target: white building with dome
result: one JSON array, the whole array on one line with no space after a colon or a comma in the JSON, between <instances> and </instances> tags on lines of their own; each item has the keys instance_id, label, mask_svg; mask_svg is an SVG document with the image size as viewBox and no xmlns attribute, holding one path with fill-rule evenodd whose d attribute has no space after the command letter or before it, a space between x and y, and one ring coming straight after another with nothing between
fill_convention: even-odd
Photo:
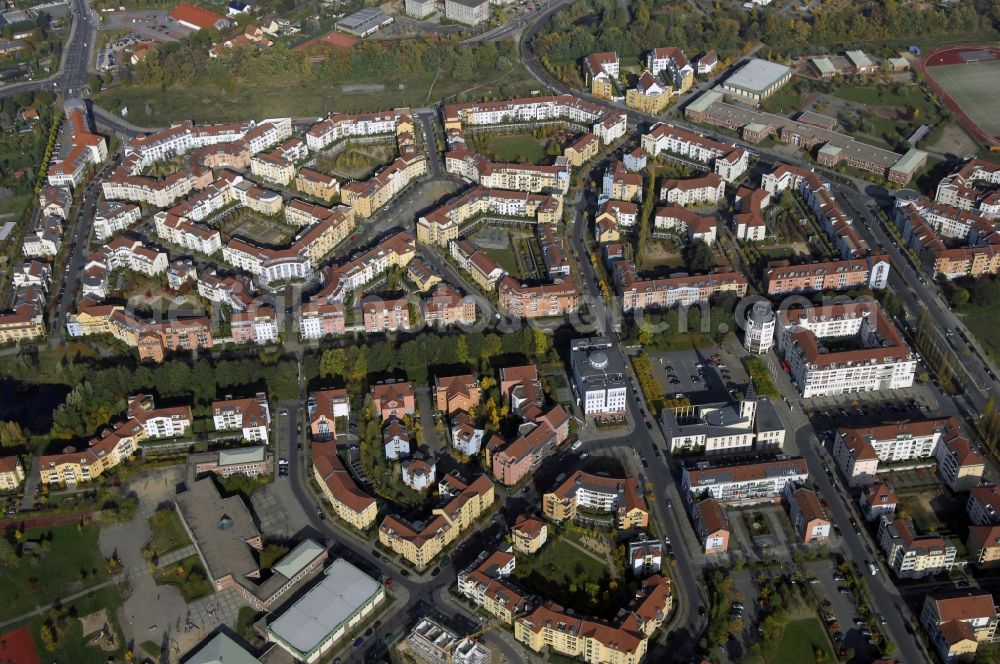
<instances>
[{"instance_id":1,"label":"white building with dome","mask_svg":"<svg viewBox=\"0 0 1000 664\"><path fill-rule=\"evenodd\" d=\"M627 407L626 401L627 387L623 366L619 356L612 351L610 341L603 337L596 337L574 340L571 345L571 368L576 396L586 415L608 415L625 413Z\"/></svg>"}]
</instances>

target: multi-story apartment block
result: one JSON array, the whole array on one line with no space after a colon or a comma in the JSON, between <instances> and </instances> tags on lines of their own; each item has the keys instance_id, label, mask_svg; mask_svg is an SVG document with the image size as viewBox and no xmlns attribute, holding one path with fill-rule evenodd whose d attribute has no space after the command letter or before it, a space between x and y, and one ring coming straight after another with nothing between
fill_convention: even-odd
<instances>
[{"instance_id":1,"label":"multi-story apartment block","mask_svg":"<svg viewBox=\"0 0 1000 664\"><path fill-rule=\"evenodd\" d=\"M778 318L778 347L803 398L908 387L913 384L916 367L915 356L894 325L875 301L779 312ZM853 336L857 348L830 352L822 344L825 338L837 338L839 343Z\"/></svg>"},{"instance_id":2,"label":"multi-story apartment block","mask_svg":"<svg viewBox=\"0 0 1000 664\"><path fill-rule=\"evenodd\" d=\"M733 216L731 227L733 232L737 239L745 241L763 241L767 235L766 223L763 214L763 210L771 201L771 196L765 189L757 189L751 190L742 186L736 193L735 199L739 212Z\"/></svg>"},{"instance_id":3,"label":"multi-story apartment block","mask_svg":"<svg viewBox=\"0 0 1000 664\"><path fill-rule=\"evenodd\" d=\"M765 502L778 502L789 483L803 484L808 477L805 460L800 457L779 456L772 460L755 461L695 468L685 468L682 473L682 487L689 503L694 503L704 497L709 497L726 504L751 504Z\"/></svg>"},{"instance_id":4,"label":"multi-story apartment block","mask_svg":"<svg viewBox=\"0 0 1000 664\"><path fill-rule=\"evenodd\" d=\"M126 229L141 218L141 209L137 205L113 201L105 201L98 204L93 220L95 235L99 241L106 241L115 233Z\"/></svg>"},{"instance_id":5,"label":"multi-story apartment block","mask_svg":"<svg viewBox=\"0 0 1000 664\"><path fill-rule=\"evenodd\" d=\"M838 291L859 288L868 288L872 290L881 290L887 287L891 266L888 255L882 254L872 254L860 259L826 261L794 265L786 260L769 262L764 273L764 288L768 295L782 295L792 293L822 291Z\"/></svg>"},{"instance_id":6,"label":"multi-story apartment block","mask_svg":"<svg viewBox=\"0 0 1000 664\"><path fill-rule=\"evenodd\" d=\"M653 216L654 228L657 232L672 231L683 234L690 241L702 241L709 245L715 244L717 237L717 231L718 219L713 215L702 215L677 205L667 205L656 209Z\"/></svg>"},{"instance_id":7,"label":"multi-story apartment block","mask_svg":"<svg viewBox=\"0 0 1000 664\"><path fill-rule=\"evenodd\" d=\"M151 395L138 394L127 398L127 417L136 421L144 428L146 438L168 438L182 436L189 432L192 421L192 415L190 407L186 406L157 408Z\"/></svg>"},{"instance_id":8,"label":"multi-story apartment block","mask_svg":"<svg viewBox=\"0 0 1000 664\"><path fill-rule=\"evenodd\" d=\"M294 162L275 151L261 153L253 156L250 161L251 173L261 179L280 185L289 185L294 178L296 169Z\"/></svg>"},{"instance_id":9,"label":"multi-story apartment block","mask_svg":"<svg viewBox=\"0 0 1000 664\"><path fill-rule=\"evenodd\" d=\"M1000 184L1000 165L977 158L973 158L963 164L948 176L939 181L935 194L935 200L939 203L964 210L977 210L990 219L1000 215L1000 199L990 185Z\"/></svg>"},{"instance_id":10,"label":"multi-story apartment block","mask_svg":"<svg viewBox=\"0 0 1000 664\"><path fill-rule=\"evenodd\" d=\"M380 383L372 386L370 390L374 408L384 422L391 417L401 418L415 413L415 394L412 382L406 381Z\"/></svg>"},{"instance_id":11,"label":"multi-story apartment block","mask_svg":"<svg viewBox=\"0 0 1000 664\"><path fill-rule=\"evenodd\" d=\"M331 505L337 517L360 531L365 531L375 523L378 509L375 499L360 490L336 453L335 445L330 443L312 443L312 454L313 475L326 499Z\"/></svg>"},{"instance_id":12,"label":"multi-story apartment block","mask_svg":"<svg viewBox=\"0 0 1000 664\"><path fill-rule=\"evenodd\" d=\"M590 511L605 512L611 514L613 527L624 530L648 527L648 510L638 482L635 478L614 478L577 471L544 495L542 501L543 514L556 522L574 520L580 517L578 509L582 507Z\"/></svg>"},{"instance_id":13,"label":"multi-story apartment block","mask_svg":"<svg viewBox=\"0 0 1000 664\"><path fill-rule=\"evenodd\" d=\"M250 343L262 345L277 342L279 338L279 329L277 313L274 308L267 305L252 307L246 311L232 313L230 320L231 328L231 336L235 344L246 344Z\"/></svg>"},{"instance_id":14,"label":"multi-story apartment block","mask_svg":"<svg viewBox=\"0 0 1000 664\"><path fill-rule=\"evenodd\" d=\"M546 542L548 529L546 523L540 519L523 514L520 514L511 529L514 550L528 555L532 555L538 552Z\"/></svg>"},{"instance_id":15,"label":"multi-story apartment block","mask_svg":"<svg viewBox=\"0 0 1000 664\"><path fill-rule=\"evenodd\" d=\"M729 522L725 510L719 502L712 498L707 498L691 505L691 513L695 531L699 538L705 554L714 554L725 553L728 549L730 530Z\"/></svg>"},{"instance_id":16,"label":"multi-story apartment block","mask_svg":"<svg viewBox=\"0 0 1000 664\"><path fill-rule=\"evenodd\" d=\"M669 105L673 90L672 86L661 82L658 77L646 70L639 78L634 88L627 89L625 101L627 106L643 113L658 115L664 112Z\"/></svg>"},{"instance_id":17,"label":"multi-story apartment block","mask_svg":"<svg viewBox=\"0 0 1000 664\"><path fill-rule=\"evenodd\" d=\"M239 399L230 399L212 402L212 410L214 427L216 431L230 431L239 430L246 441L267 441L268 437L270 418L269 404L265 393L259 393L254 397Z\"/></svg>"},{"instance_id":18,"label":"multi-story apartment block","mask_svg":"<svg viewBox=\"0 0 1000 664\"><path fill-rule=\"evenodd\" d=\"M883 516L894 517L898 499L891 485L887 483L881 482L867 486L863 489L859 497L859 505L867 521L872 522L877 521Z\"/></svg>"},{"instance_id":19,"label":"multi-story apartment block","mask_svg":"<svg viewBox=\"0 0 1000 664\"><path fill-rule=\"evenodd\" d=\"M398 460L410 456L411 442L411 436L409 431L402 421L397 416L391 416L385 422L382 430L383 446L385 457L390 460Z\"/></svg>"},{"instance_id":20,"label":"multi-story apartment block","mask_svg":"<svg viewBox=\"0 0 1000 664\"><path fill-rule=\"evenodd\" d=\"M489 0L444 0L445 17L451 20L468 25L479 25L488 21L490 17L490 4Z\"/></svg>"},{"instance_id":21,"label":"multi-story apartment block","mask_svg":"<svg viewBox=\"0 0 1000 664\"><path fill-rule=\"evenodd\" d=\"M673 95L680 95L685 93L693 86L694 76L694 70L684 52L676 47L664 47L651 50L646 56L646 67L651 76L660 76L670 87Z\"/></svg>"},{"instance_id":22,"label":"multi-story apartment block","mask_svg":"<svg viewBox=\"0 0 1000 664\"><path fill-rule=\"evenodd\" d=\"M814 491L806 488L798 488L793 490L790 486L785 488L788 499L790 520L802 542L807 543L827 540L830 534L831 524L825 509Z\"/></svg>"},{"instance_id":23,"label":"multi-story apartment block","mask_svg":"<svg viewBox=\"0 0 1000 664\"><path fill-rule=\"evenodd\" d=\"M325 149L334 143L344 139L376 137L382 135L394 135L399 118L408 112L407 109L397 109L393 111L353 114L335 114L311 127L306 133L306 143L309 150L315 151Z\"/></svg>"},{"instance_id":24,"label":"multi-story apartment block","mask_svg":"<svg viewBox=\"0 0 1000 664\"><path fill-rule=\"evenodd\" d=\"M582 165L598 155L600 146L600 142L596 135L592 132L588 132L571 144L565 148L563 155L566 159L569 166L574 168Z\"/></svg>"},{"instance_id":25,"label":"multi-story apartment block","mask_svg":"<svg viewBox=\"0 0 1000 664\"><path fill-rule=\"evenodd\" d=\"M1000 566L1000 488L993 486L980 486L971 489L966 508L970 524L969 533L966 544L970 556L974 564L981 569L986 569Z\"/></svg>"},{"instance_id":26,"label":"multi-story apartment block","mask_svg":"<svg viewBox=\"0 0 1000 664\"><path fill-rule=\"evenodd\" d=\"M617 289L622 298L623 311L670 308L676 305L687 306L708 301L713 297L720 294L731 294L742 297L746 294L748 286L746 277L730 268L719 268L705 275L676 276L660 278L644 279L638 276L635 266L630 260L619 259L612 261L611 270Z\"/></svg>"},{"instance_id":27,"label":"multi-story apartment block","mask_svg":"<svg viewBox=\"0 0 1000 664\"><path fill-rule=\"evenodd\" d=\"M27 233L22 243L22 254L28 257L53 257L58 254L62 246L62 236L63 232L62 219L53 215L40 218L32 230Z\"/></svg>"},{"instance_id":28,"label":"multi-story apartment block","mask_svg":"<svg viewBox=\"0 0 1000 664\"><path fill-rule=\"evenodd\" d=\"M35 286L47 292L51 277L51 270L48 263L44 263L40 261L31 260L23 263L15 269L12 278L13 286L18 289L24 288L30 286Z\"/></svg>"},{"instance_id":29,"label":"multi-story apartment block","mask_svg":"<svg viewBox=\"0 0 1000 664\"><path fill-rule=\"evenodd\" d=\"M749 152L741 148L737 147L726 154L716 158L714 164L714 172L720 176L725 182L732 183L741 177L747 170L749 166Z\"/></svg>"},{"instance_id":30,"label":"multi-story apartment block","mask_svg":"<svg viewBox=\"0 0 1000 664\"><path fill-rule=\"evenodd\" d=\"M523 284L509 276L501 278L497 286L500 308L509 315L519 318L537 318L566 315L577 311L580 303L580 292L574 283L552 283L536 285Z\"/></svg>"},{"instance_id":31,"label":"multi-story apartment block","mask_svg":"<svg viewBox=\"0 0 1000 664\"><path fill-rule=\"evenodd\" d=\"M352 207L356 216L363 218L370 217L417 178L427 173L427 157L421 154L411 153L398 158L365 182L352 181L342 186L341 195L343 203Z\"/></svg>"},{"instance_id":32,"label":"multi-story apartment block","mask_svg":"<svg viewBox=\"0 0 1000 664\"><path fill-rule=\"evenodd\" d=\"M627 408L627 387L624 369L620 357L613 350L611 342L605 337L575 339L571 344L571 360L570 364L574 390L585 415L595 415L601 417L623 414Z\"/></svg>"},{"instance_id":33,"label":"multi-story apartment block","mask_svg":"<svg viewBox=\"0 0 1000 664\"><path fill-rule=\"evenodd\" d=\"M507 123L544 123L569 120L575 123L590 123L594 134L606 145L623 136L626 130L626 114L620 110L608 108L568 95L542 96L501 101L446 105L443 110L445 132L456 129L460 130L465 126L480 126Z\"/></svg>"},{"instance_id":34,"label":"multi-story apartment block","mask_svg":"<svg viewBox=\"0 0 1000 664\"><path fill-rule=\"evenodd\" d=\"M713 172L701 177L682 180L672 179L665 180L661 183L660 194L660 200L668 203L685 206L692 205L716 205L723 197L725 190L724 179L718 174Z\"/></svg>"},{"instance_id":35,"label":"multi-story apartment block","mask_svg":"<svg viewBox=\"0 0 1000 664\"><path fill-rule=\"evenodd\" d=\"M230 275L222 276L213 268L203 271L197 278L197 291L200 296L214 303L222 304L229 307L234 311L244 311L250 306L255 289L251 280L243 275Z\"/></svg>"},{"instance_id":36,"label":"multi-story apartment block","mask_svg":"<svg viewBox=\"0 0 1000 664\"><path fill-rule=\"evenodd\" d=\"M734 146L724 144L705 137L699 134L664 123L658 123L652 127L648 133L641 135L641 147L648 154L655 157L664 152L670 152L705 164L711 163L717 158L729 154L734 150Z\"/></svg>"},{"instance_id":37,"label":"multi-story apartment block","mask_svg":"<svg viewBox=\"0 0 1000 664\"><path fill-rule=\"evenodd\" d=\"M99 164L107 159L107 144L104 137L91 132L86 108L81 101L66 104L66 122L70 125L71 143L64 157L54 159L50 165L47 174L48 185L57 186L76 187L82 181L88 166Z\"/></svg>"},{"instance_id":38,"label":"multi-story apartment block","mask_svg":"<svg viewBox=\"0 0 1000 664\"><path fill-rule=\"evenodd\" d=\"M62 186L43 185L38 195L38 202L41 216L54 216L64 220L68 218L73 199L71 188Z\"/></svg>"},{"instance_id":39,"label":"multi-story apartment block","mask_svg":"<svg viewBox=\"0 0 1000 664\"><path fill-rule=\"evenodd\" d=\"M42 456L38 459L41 484L60 484L73 486L79 483L89 482L122 463L138 451L140 441L145 437L145 431L139 423L130 419L103 433L90 441L87 447L79 451L69 446L60 454Z\"/></svg>"},{"instance_id":40,"label":"multi-story apartment block","mask_svg":"<svg viewBox=\"0 0 1000 664\"><path fill-rule=\"evenodd\" d=\"M646 534L640 534L638 539L629 543L627 555L633 575L641 578L660 571L662 566L663 548L662 543L658 540L649 539Z\"/></svg>"},{"instance_id":41,"label":"multi-story apartment block","mask_svg":"<svg viewBox=\"0 0 1000 664\"><path fill-rule=\"evenodd\" d=\"M486 446L486 460L495 479L506 486L514 486L539 467L544 457L554 449L558 441L555 430L545 422L541 423L510 442L505 442L495 435Z\"/></svg>"},{"instance_id":42,"label":"multi-story apartment block","mask_svg":"<svg viewBox=\"0 0 1000 664\"><path fill-rule=\"evenodd\" d=\"M473 419L466 412L459 412L451 419L451 442L453 447L464 455L472 457L478 454L481 448L484 435L484 430L476 427Z\"/></svg>"},{"instance_id":43,"label":"multi-story apartment block","mask_svg":"<svg viewBox=\"0 0 1000 664\"><path fill-rule=\"evenodd\" d=\"M950 570L955 563L956 548L943 538L936 535L917 535L910 520L882 516L879 523L878 542L886 557L886 564L898 578L917 578Z\"/></svg>"},{"instance_id":44,"label":"multi-story apartment block","mask_svg":"<svg viewBox=\"0 0 1000 664\"><path fill-rule=\"evenodd\" d=\"M641 174L629 172L621 161L616 161L607 167L603 176L602 185L602 199L607 200L612 199L636 202L642 200L643 190L643 178Z\"/></svg>"},{"instance_id":45,"label":"multi-story apartment block","mask_svg":"<svg viewBox=\"0 0 1000 664\"><path fill-rule=\"evenodd\" d=\"M615 87L619 74L619 62L617 54L613 52L592 53L583 59L583 71L589 92L596 97L604 99L613 99L616 91Z\"/></svg>"},{"instance_id":46,"label":"multi-story apartment block","mask_svg":"<svg viewBox=\"0 0 1000 664\"><path fill-rule=\"evenodd\" d=\"M431 326L445 327L450 325L461 324L470 325L476 322L477 316L476 301L470 297L462 297L460 293L449 285L441 283L432 291L429 297L422 301L424 321Z\"/></svg>"},{"instance_id":47,"label":"multi-story apartment block","mask_svg":"<svg viewBox=\"0 0 1000 664\"><path fill-rule=\"evenodd\" d=\"M390 299L376 298L362 303L364 330L368 333L377 333L404 331L411 329L410 306L406 298Z\"/></svg>"},{"instance_id":48,"label":"multi-story apartment block","mask_svg":"<svg viewBox=\"0 0 1000 664\"><path fill-rule=\"evenodd\" d=\"M445 246L459 238L463 229L482 219L503 219L511 216L520 219L532 219L537 223L557 223L562 217L562 196L491 189L478 186L468 190L458 197L418 218L417 223L417 240L422 243Z\"/></svg>"},{"instance_id":49,"label":"multi-story apartment block","mask_svg":"<svg viewBox=\"0 0 1000 664\"><path fill-rule=\"evenodd\" d=\"M304 194L329 202L339 193L340 187L339 182L332 176L303 166L299 171L295 179L295 189Z\"/></svg>"},{"instance_id":50,"label":"multi-story apartment block","mask_svg":"<svg viewBox=\"0 0 1000 664\"><path fill-rule=\"evenodd\" d=\"M433 510L430 520L425 523L410 523L393 516L387 516L379 527L379 542L407 560L419 570L423 569L464 531L471 527L476 519L492 506L495 496L493 484L485 475L480 475L469 484L453 473L444 476L439 483L439 492L444 502L442 506Z\"/></svg>"},{"instance_id":51,"label":"multi-story apartment block","mask_svg":"<svg viewBox=\"0 0 1000 664\"><path fill-rule=\"evenodd\" d=\"M509 582L509 578L515 569L516 559L509 548L491 552L483 551L469 568L458 573L457 578L458 591L469 600L506 624L511 624L517 615L526 615L532 606L525 593Z\"/></svg>"},{"instance_id":52,"label":"multi-story apartment block","mask_svg":"<svg viewBox=\"0 0 1000 664\"><path fill-rule=\"evenodd\" d=\"M313 440L320 441L326 441L335 439L337 434L336 418L350 418L350 403L346 389L340 388L311 392L307 404L310 422L310 433Z\"/></svg>"},{"instance_id":53,"label":"multi-story apartment block","mask_svg":"<svg viewBox=\"0 0 1000 664\"><path fill-rule=\"evenodd\" d=\"M935 593L926 595L920 617L920 621L943 661L948 662L967 659L974 656L980 643L994 641L999 620L993 596L984 590L966 590L947 594Z\"/></svg>"},{"instance_id":54,"label":"multi-story apartment block","mask_svg":"<svg viewBox=\"0 0 1000 664\"><path fill-rule=\"evenodd\" d=\"M609 200L601 205L595 218L595 227L601 229L603 221L607 220L614 231L623 231L635 228L638 218L638 207L634 202L615 200ZM617 241L617 237L612 238L606 237L598 241Z\"/></svg>"},{"instance_id":55,"label":"multi-story apartment block","mask_svg":"<svg viewBox=\"0 0 1000 664\"><path fill-rule=\"evenodd\" d=\"M43 317L44 307L44 292L40 287L35 285L22 288L17 293L13 308L0 314L0 345L31 341L45 336L45 330Z\"/></svg>"},{"instance_id":56,"label":"multi-story apartment block","mask_svg":"<svg viewBox=\"0 0 1000 664\"><path fill-rule=\"evenodd\" d=\"M542 165L507 163L494 163L484 156L460 146L448 152L445 156L446 172L465 178L484 187L534 193L547 192L555 192L565 194L569 186L570 173L567 160L558 157L555 165Z\"/></svg>"},{"instance_id":57,"label":"multi-story apartment block","mask_svg":"<svg viewBox=\"0 0 1000 664\"><path fill-rule=\"evenodd\" d=\"M434 382L433 397L436 409L450 416L460 411L471 412L480 402L481 392L479 382L474 375L468 374L450 376L436 376Z\"/></svg>"},{"instance_id":58,"label":"multi-story apartment block","mask_svg":"<svg viewBox=\"0 0 1000 664\"><path fill-rule=\"evenodd\" d=\"M953 427L945 433L941 442L937 447L934 454L937 464L938 474L953 492L964 491L977 486L981 483L985 468L984 456L973 444L957 427Z\"/></svg>"},{"instance_id":59,"label":"multi-story apartment block","mask_svg":"<svg viewBox=\"0 0 1000 664\"><path fill-rule=\"evenodd\" d=\"M23 467L18 456L4 456L0 458L0 491L7 492L14 492L20 487L25 478L25 475Z\"/></svg>"}]
</instances>

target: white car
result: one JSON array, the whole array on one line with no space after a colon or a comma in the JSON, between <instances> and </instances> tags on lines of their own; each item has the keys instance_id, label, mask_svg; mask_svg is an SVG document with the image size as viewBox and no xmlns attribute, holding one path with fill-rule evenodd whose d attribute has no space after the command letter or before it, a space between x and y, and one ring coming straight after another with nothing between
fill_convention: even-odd
<instances>
[{"instance_id":1,"label":"white car","mask_svg":"<svg viewBox=\"0 0 1000 664\"><path fill-rule=\"evenodd\" d=\"M577 440L571 447L571 451L575 451L579 449L582 445L582 441Z\"/></svg>"}]
</instances>

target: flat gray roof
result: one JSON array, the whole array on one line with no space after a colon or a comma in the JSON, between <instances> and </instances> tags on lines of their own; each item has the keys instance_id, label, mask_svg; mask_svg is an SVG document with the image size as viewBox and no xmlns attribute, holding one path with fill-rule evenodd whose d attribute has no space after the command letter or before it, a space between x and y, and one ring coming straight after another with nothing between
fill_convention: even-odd
<instances>
[{"instance_id":1,"label":"flat gray roof","mask_svg":"<svg viewBox=\"0 0 1000 664\"><path fill-rule=\"evenodd\" d=\"M927 153L921 150L912 148L899 159L897 163L893 165L892 169L905 173L911 173L920 167L925 161L927 157Z\"/></svg>"},{"instance_id":2,"label":"flat gray roof","mask_svg":"<svg viewBox=\"0 0 1000 664\"><path fill-rule=\"evenodd\" d=\"M208 569L209 577L214 580L232 574L238 581L247 575L260 569L247 541L261 536L247 507L239 496L222 498L210 477L192 483L185 492L178 494L175 501L181 516L191 533Z\"/></svg>"},{"instance_id":3,"label":"flat gray roof","mask_svg":"<svg viewBox=\"0 0 1000 664\"><path fill-rule=\"evenodd\" d=\"M252 655L238 643L224 633L220 632L186 660L185 664L260 664L260 660Z\"/></svg>"},{"instance_id":4,"label":"flat gray roof","mask_svg":"<svg viewBox=\"0 0 1000 664\"><path fill-rule=\"evenodd\" d=\"M273 571L291 579L323 552L324 548L313 540L307 539L301 542L277 563L273 566Z\"/></svg>"},{"instance_id":5,"label":"flat gray roof","mask_svg":"<svg viewBox=\"0 0 1000 664\"><path fill-rule=\"evenodd\" d=\"M218 462L220 466L248 463L260 462L264 460L265 454L265 449L263 446L248 447L220 450Z\"/></svg>"},{"instance_id":6,"label":"flat gray roof","mask_svg":"<svg viewBox=\"0 0 1000 664\"><path fill-rule=\"evenodd\" d=\"M306 654L310 653L381 591L381 584L342 558L335 561L325 572L324 578L293 604L284 608L280 616L268 625L269 633L300 653Z\"/></svg>"},{"instance_id":7,"label":"flat gray roof","mask_svg":"<svg viewBox=\"0 0 1000 664\"><path fill-rule=\"evenodd\" d=\"M725 81L725 85L756 93L762 93L783 77L790 73L790 67L758 58L754 58Z\"/></svg>"},{"instance_id":8,"label":"flat gray roof","mask_svg":"<svg viewBox=\"0 0 1000 664\"><path fill-rule=\"evenodd\" d=\"M369 27L386 19L387 15L381 9L371 8L364 8L338 21L337 25L345 28L356 29L363 27Z\"/></svg>"}]
</instances>

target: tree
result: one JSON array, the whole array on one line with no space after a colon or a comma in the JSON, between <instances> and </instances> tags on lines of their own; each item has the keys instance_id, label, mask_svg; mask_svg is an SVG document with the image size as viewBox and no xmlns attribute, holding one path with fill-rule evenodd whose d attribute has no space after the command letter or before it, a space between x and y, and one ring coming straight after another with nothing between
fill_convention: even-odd
<instances>
[{"instance_id":1,"label":"tree","mask_svg":"<svg viewBox=\"0 0 1000 664\"><path fill-rule=\"evenodd\" d=\"M699 239L691 242L686 245L683 252L685 263L690 271L695 272L705 272L714 267L715 267L715 256L708 244Z\"/></svg>"},{"instance_id":2,"label":"tree","mask_svg":"<svg viewBox=\"0 0 1000 664\"><path fill-rule=\"evenodd\" d=\"M464 336L460 336L457 341L456 346L456 357L458 361L463 364L467 364L470 358L469 353L468 342Z\"/></svg>"},{"instance_id":3,"label":"tree","mask_svg":"<svg viewBox=\"0 0 1000 664\"><path fill-rule=\"evenodd\" d=\"M535 357L539 359L543 359L547 357L550 349L551 341L550 335L542 330L535 329L534 332L534 349Z\"/></svg>"},{"instance_id":4,"label":"tree","mask_svg":"<svg viewBox=\"0 0 1000 664\"><path fill-rule=\"evenodd\" d=\"M17 558L16 550L9 540L5 537L0 537L0 566L4 566L16 562Z\"/></svg>"},{"instance_id":5,"label":"tree","mask_svg":"<svg viewBox=\"0 0 1000 664\"><path fill-rule=\"evenodd\" d=\"M27 439L18 423L13 421L0 422L0 446L5 447L15 447L23 445L27 443Z\"/></svg>"},{"instance_id":6,"label":"tree","mask_svg":"<svg viewBox=\"0 0 1000 664\"><path fill-rule=\"evenodd\" d=\"M39 634L44 648L50 652L55 650L55 639L52 627L47 622L41 626Z\"/></svg>"}]
</instances>

